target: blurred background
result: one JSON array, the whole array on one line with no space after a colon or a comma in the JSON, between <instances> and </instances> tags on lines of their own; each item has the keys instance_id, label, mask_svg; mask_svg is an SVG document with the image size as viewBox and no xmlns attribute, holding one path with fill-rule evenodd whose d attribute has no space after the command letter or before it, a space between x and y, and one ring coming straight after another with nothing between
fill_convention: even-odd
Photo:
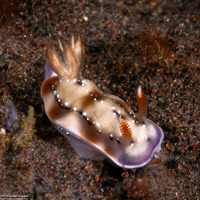
<instances>
[{"instance_id":1,"label":"blurred background","mask_svg":"<svg viewBox=\"0 0 200 200\"><path fill-rule=\"evenodd\" d=\"M8 199L5 195L21 195L21 199L141 199L199 199L199 160L200 156L199 139L199 117L200 83L199 34L200 6L198 0L130 0L124 1L116 0L98 0L94 1L78 0L26 0L0 0L0 100L0 198ZM92 80L102 91L116 95L123 99L136 112L136 89L139 84L143 85L148 101L148 117L162 127L165 135L161 152L154 157L148 165L135 171L120 169L103 162L97 162L79 157L69 144L66 138L56 131L49 121L44 112L43 104L40 94L40 89L44 75L44 66L46 62L45 47L48 42L56 44L57 39L61 37L67 41L72 32L81 32L84 40L86 55L86 60L82 72L83 77Z\"/></svg>"}]
</instances>

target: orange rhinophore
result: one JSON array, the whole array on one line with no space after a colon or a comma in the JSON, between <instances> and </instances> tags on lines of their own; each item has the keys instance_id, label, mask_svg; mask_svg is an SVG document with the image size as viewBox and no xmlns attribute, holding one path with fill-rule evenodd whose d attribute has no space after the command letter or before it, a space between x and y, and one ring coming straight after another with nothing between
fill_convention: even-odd
<instances>
[{"instance_id":1,"label":"orange rhinophore","mask_svg":"<svg viewBox=\"0 0 200 200\"><path fill-rule=\"evenodd\" d=\"M132 135L132 132L129 124L127 124L129 123L121 119L120 120L120 130L122 134L123 139L128 140L130 140Z\"/></svg>"}]
</instances>

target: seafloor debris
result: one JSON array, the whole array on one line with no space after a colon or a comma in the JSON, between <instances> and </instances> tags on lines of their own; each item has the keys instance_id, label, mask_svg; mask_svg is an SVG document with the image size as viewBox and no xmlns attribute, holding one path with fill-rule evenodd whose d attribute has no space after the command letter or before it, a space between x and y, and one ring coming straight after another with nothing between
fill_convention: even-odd
<instances>
[{"instance_id":1,"label":"seafloor debris","mask_svg":"<svg viewBox=\"0 0 200 200\"><path fill-rule=\"evenodd\" d=\"M13 102L9 96L5 95L3 95L1 99L2 99L3 102L6 102L4 104L0 106L0 113L2 113L5 118L6 122L6 129L10 130L11 128L16 129L18 126L19 128L19 119L16 107L15 107Z\"/></svg>"},{"instance_id":2,"label":"seafloor debris","mask_svg":"<svg viewBox=\"0 0 200 200\"><path fill-rule=\"evenodd\" d=\"M9 106L6 108L5 106L1 106L0 111L1 112L5 115L6 120L5 124L7 128L2 127L0 131L0 158L2 158L2 155L7 151L15 151L20 150L26 147L26 146L30 146L32 139L32 137L35 131L34 128L36 119L34 117L34 108L31 106L29 106L28 116L23 118L22 119L20 124L19 116L15 107L12 101L10 100L5 104ZM17 124L18 128L19 126L22 128L14 129L12 127Z\"/></svg>"},{"instance_id":3,"label":"seafloor debris","mask_svg":"<svg viewBox=\"0 0 200 200\"><path fill-rule=\"evenodd\" d=\"M175 43L169 36L173 28L173 26L170 26L167 31L163 31L157 28L151 27L145 28L141 31L139 35L139 39L140 43L138 45L141 50L143 56L147 62L153 60L157 61L161 59L162 60L172 58L174 57L174 54L177 49L177 47Z\"/></svg>"},{"instance_id":4,"label":"seafloor debris","mask_svg":"<svg viewBox=\"0 0 200 200\"><path fill-rule=\"evenodd\" d=\"M20 128L19 134L16 134L14 135L12 140L13 144L12 146L14 151L20 149L21 149L25 147L30 145L32 140L32 137L35 131L35 129L34 128L36 119L34 117L34 108L31 106L29 106L28 116L27 117L22 119L21 126L21 130Z\"/></svg>"}]
</instances>

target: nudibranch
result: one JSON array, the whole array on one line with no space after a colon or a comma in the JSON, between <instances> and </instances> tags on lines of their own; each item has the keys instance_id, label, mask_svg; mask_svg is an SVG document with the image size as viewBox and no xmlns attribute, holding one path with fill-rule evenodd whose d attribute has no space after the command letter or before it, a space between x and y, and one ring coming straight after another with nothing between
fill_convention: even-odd
<instances>
[{"instance_id":1,"label":"nudibranch","mask_svg":"<svg viewBox=\"0 0 200 200\"><path fill-rule=\"evenodd\" d=\"M97 160L102 160L108 158L120 167L132 169L141 167L145 165L149 162L156 151L160 151L161 147L161 143L164 137L162 129L152 121L146 118L147 108L147 101L141 85L137 90L137 98L138 112L135 114L122 99L114 95L102 93L94 83L89 80L83 78L80 72L85 60L85 51L81 35L76 36L72 35L69 44L61 40L58 40L57 51L55 46L47 45L46 53L48 61L45 65L45 79L42 85L41 91L41 95L44 102L45 111L49 119L58 131L62 133L68 140L77 153L82 157Z\"/></svg>"}]
</instances>

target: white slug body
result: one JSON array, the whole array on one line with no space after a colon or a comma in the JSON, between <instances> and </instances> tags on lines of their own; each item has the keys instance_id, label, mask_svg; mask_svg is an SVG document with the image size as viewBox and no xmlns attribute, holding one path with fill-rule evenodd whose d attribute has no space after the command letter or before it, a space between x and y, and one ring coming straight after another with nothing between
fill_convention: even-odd
<instances>
[{"instance_id":1,"label":"white slug body","mask_svg":"<svg viewBox=\"0 0 200 200\"><path fill-rule=\"evenodd\" d=\"M126 168L137 168L146 165L151 159L155 151L159 150L163 137L163 133L162 129L150 120L146 118L147 106L146 98L141 87L138 88L137 93L138 113L134 114L133 112L122 99L110 94L104 94L99 90L95 84L81 76L80 71L84 63L85 52L81 36L76 39L72 35L71 45L59 41L59 45L62 53L62 59L52 47L47 46L47 55L48 61L45 66L45 78L41 90L41 95L43 99L46 113L53 125L65 136L66 136L73 147L80 156L96 160L101 160L108 158L112 160L118 166Z\"/></svg>"}]
</instances>

